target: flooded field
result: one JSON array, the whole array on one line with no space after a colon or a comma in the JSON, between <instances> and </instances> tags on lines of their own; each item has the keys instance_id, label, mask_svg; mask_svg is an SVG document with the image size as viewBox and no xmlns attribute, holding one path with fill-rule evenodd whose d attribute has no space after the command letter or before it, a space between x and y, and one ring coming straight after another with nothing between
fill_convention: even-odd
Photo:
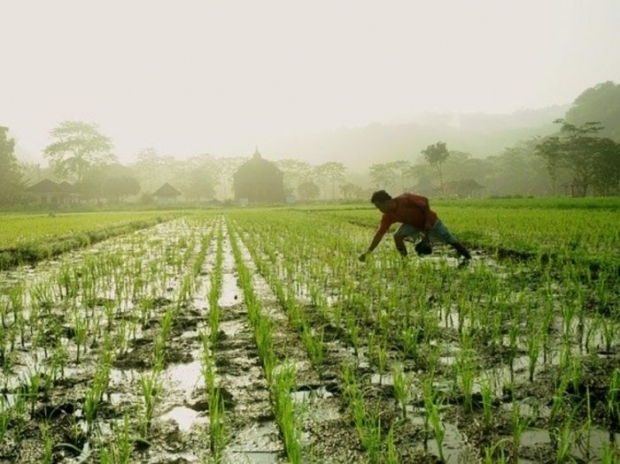
<instances>
[{"instance_id":1,"label":"flooded field","mask_svg":"<svg viewBox=\"0 0 620 464\"><path fill-rule=\"evenodd\" d=\"M616 263L593 266L558 257L523 260L501 258L497 250L471 244L474 257L468 265L459 263L450 248L439 246L431 257L403 259L386 244L364 264L355 259L368 245L373 229L349 220L334 221L333 215L279 211L196 215L115 238L34 266L18 267L0 274L0 463L437 463L500 463L620 462L620 287Z\"/></svg>"}]
</instances>

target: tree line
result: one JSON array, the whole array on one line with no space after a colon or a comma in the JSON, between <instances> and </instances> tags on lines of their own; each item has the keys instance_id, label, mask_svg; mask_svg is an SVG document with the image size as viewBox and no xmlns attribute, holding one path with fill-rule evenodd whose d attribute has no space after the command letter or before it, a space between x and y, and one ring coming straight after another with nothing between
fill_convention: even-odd
<instances>
[{"instance_id":1,"label":"tree line","mask_svg":"<svg viewBox=\"0 0 620 464\"><path fill-rule=\"evenodd\" d=\"M282 172L285 192L304 200L367 199L372 190L379 188L393 192L416 191L428 195L454 197L531 195L619 195L620 185L620 85L607 82L588 89L578 97L564 119L556 120L558 132L546 137L535 137L506 148L499 154L482 159L457 149L449 149L445 142L438 141L405 159L372 164L365 173L350 169L341 162L332 161L317 165L292 158L274 161ZM83 198L122 201L131 195L145 202L151 201L151 193L166 182L173 184L187 199L201 201L217 198L224 200L232 198L232 176L247 157L229 157L219 158L209 154L199 154L183 161L149 148L142 150L134 163L123 166L115 155L112 140L98 130L96 125L78 121L65 121L51 131L51 143L43 150L50 167L41 169L38 165L19 163L14 154L15 144L9 133L9 128L0 126L0 204L7 205L27 202L26 187L43 178L50 177L71 182Z\"/></svg>"}]
</instances>

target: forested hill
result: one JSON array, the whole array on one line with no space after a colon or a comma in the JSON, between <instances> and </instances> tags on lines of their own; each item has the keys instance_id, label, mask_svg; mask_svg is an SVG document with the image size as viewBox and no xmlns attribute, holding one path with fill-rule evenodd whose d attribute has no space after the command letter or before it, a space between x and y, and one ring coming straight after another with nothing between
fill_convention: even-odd
<instances>
[{"instance_id":1,"label":"forested hill","mask_svg":"<svg viewBox=\"0 0 620 464\"><path fill-rule=\"evenodd\" d=\"M518 111L512 114L449 114L429 113L413 116L404 121L389 123L377 123L362 127L344 128L327 133L316 134L283 143L277 147L277 156L283 158L292 157L318 164L329 161L339 161L351 167L356 166L362 167L393 160L415 160L420 156L420 151L430 144L442 141L446 142L449 149L466 152L477 158L483 158L501 153L505 147L513 146L520 141L539 135L547 135L557 130L553 120L564 117L571 105L563 105L533 110Z\"/></svg>"}]
</instances>

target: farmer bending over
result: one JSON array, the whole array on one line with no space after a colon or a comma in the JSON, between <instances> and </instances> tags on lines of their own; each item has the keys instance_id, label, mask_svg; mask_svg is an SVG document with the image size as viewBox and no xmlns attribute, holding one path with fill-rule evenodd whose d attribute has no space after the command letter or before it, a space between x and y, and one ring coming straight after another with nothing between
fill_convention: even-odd
<instances>
[{"instance_id":1,"label":"farmer bending over","mask_svg":"<svg viewBox=\"0 0 620 464\"><path fill-rule=\"evenodd\" d=\"M396 222L403 223L394 234L394 240L396 248L403 257L407 256L407 250L404 243L405 239L415 241L422 233L424 242L430 245L430 239L450 244L466 260L471 259L471 255L464 245L456 239L438 217L436 213L430 209L428 199L423 196L407 193L393 198L384 190L380 190L373 193L371 201L383 214L378 228L367 251L359 256L359 261L365 261L367 255L376 248L391 225Z\"/></svg>"}]
</instances>

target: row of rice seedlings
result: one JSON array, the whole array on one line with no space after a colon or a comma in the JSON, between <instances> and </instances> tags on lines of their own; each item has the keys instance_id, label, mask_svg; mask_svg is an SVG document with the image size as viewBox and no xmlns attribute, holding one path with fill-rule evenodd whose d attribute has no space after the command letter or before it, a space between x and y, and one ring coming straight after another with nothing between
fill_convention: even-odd
<instances>
[{"instance_id":1,"label":"row of rice seedlings","mask_svg":"<svg viewBox=\"0 0 620 464\"><path fill-rule=\"evenodd\" d=\"M209 406L209 442L211 454L214 462L218 463L222 461L224 450L228 441L226 426L226 413L221 383L216 380L215 363L215 354L207 334L202 334L203 351L202 360L202 372L207 391Z\"/></svg>"},{"instance_id":2,"label":"row of rice seedlings","mask_svg":"<svg viewBox=\"0 0 620 464\"><path fill-rule=\"evenodd\" d=\"M323 333L314 333L305 322L304 306L310 303L313 312L318 312L324 320L332 323L336 326L340 326L342 322L342 312L339 306L332 308L322 286L318 283L310 269L316 261L312 258L305 260L297 256L304 254L307 246L305 237L297 238L294 250L286 247L284 242L292 238L294 231L290 234L283 234L271 228L261 229L261 225L270 223L262 220L259 225L249 221L244 216L243 220L239 219L246 243L261 273L265 276L281 304L287 309L287 313L293 326L301 332L308 351L315 360L315 364L321 364L323 355Z\"/></svg>"},{"instance_id":3,"label":"row of rice seedlings","mask_svg":"<svg viewBox=\"0 0 620 464\"><path fill-rule=\"evenodd\" d=\"M285 311L292 327L301 334L301 338L313 366L317 368L317 372L321 373L320 367L324 360L324 345L323 330L318 331L313 329L296 297L295 284L295 280L285 280L286 284L282 280L273 266L273 262L265 259L260 255L257 243L251 240L246 239L245 244L259 272L265 279L271 288L281 306Z\"/></svg>"},{"instance_id":4,"label":"row of rice seedlings","mask_svg":"<svg viewBox=\"0 0 620 464\"><path fill-rule=\"evenodd\" d=\"M273 329L271 320L262 314L262 304L253 287L251 274L243 259L237 237L235 233L230 233L231 244L239 276L240 285L244 294L244 300L248 310L249 323L253 326L258 351L269 387L271 404L281 433L289 462L302 463L301 425L296 418L294 404L289 392L295 389L295 372L285 364L278 365L272 343ZM228 222L228 229L233 230L232 225Z\"/></svg>"},{"instance_id":5,"label":"row of rice seedlings","mask_svg":"<svg viewBox=\"0 0 620 464\"><path fill-rule=\"evenodd\" d=\"M210 284L208 296L209 310L210 336L212 346L216 343L219 331L219 323L221 310L219 305L219 301L222 291L223 279L222 266L224 257L223 252L223 237L222 222L220 221L218 226L216 248L216 254L214 266L210 276Z\"/></svg>"},{"instance_id":6,"label":"row of rice seedlings","mask_svg":"<svg viewBox=\"0 0 620 464\"><path fill-rule=\"evenodd\" d=\"M284 278L289 284L289 290L285 297L290 300L293 293L290 289L292 281L298 288L304 288L310 293L312 301L327 320L333 321L339 326L342 322L342 305L330 306L326 297L317 284L319 280L319 273L323 273L326 268L325 264L318 259L318 265L314 266L314 260L310 258L304 262L305 266L303 272L294 272L298 268L290 263L300 262L295 254L311 253L305 250L307 241L297 241L297 246L284 256L280 255L275 258L276 254L274 250L279 244L273 245L278 240L277 236L268 235L270 230L266 229L257 232L258 227L254 227L253 232L261 238L254 239L255 244L261 244L261 251L265 251L265 255L271 257L271 265L285 269ZM376 342L370 337L370 354L377 354L373 357L377 362L381 376L387 372L387 329ZM358 318L355 314L349 313L346 317L347 328L356 353L359 353L360 329ZM276 294L283 294L277 290L279 286L277 276L270 279L276 282L272 285L275 289ZM292 239L286 234L277 234L285 241ZM289 302L285 305L289 309L295 305ZM366 310L370 305L358 305ZM349 286L349 290L353 295L355 290ZM256 256L254 260L261 261ZM271 271L272 277L276 271ZM267 272L270 272L267 264ZM260 237L261 232L265 235ZM254 234L247 234L251 237ZM387 321L387 317L382 320Z\"/></svg>"},{"instance_id":7,"label":"row of rice seedlings","mask_svg":"<svg viewBox=\"0 0 620 464\"><path fill-rule=\"evenodd\" d=\"M396 455L389 454L387 458L382 451L383 447L382 429L380 416L378 408L369 407L365 399L361 389L359 380L354 368L350 366L345 366L342 376L344 386L343 393L343 398L346 401L362 445L366 451L370 463L398 462ZM393 433L387 437L393 440ZM393 448L393 442L392 445L387 448Z\"/></svg>"},{"instance_id":8,"label":"row of rice seedlings","mask_svg":"<svg viewBox=\"0 0 620 464\"><path fill-rule=\"evenodd\" d=\"M347 366L343 372L342 380L345 386L344 399L350 410L359 436L371 462L398 462L399 457L394 444L394 426L392 425L389 432L386 436L382 436L382 426L379 416L379 410L367 402L361 392L360 384L361 380L357 376L352 366ZM252 240L252 234L246 234L246 243L253 254L256 263L261 271L267 278L283 306L294 315L293 321L303 318L299 325L303 337L304 330L307 325L302 315L294 314L299 311L294 311L299 305L295 295L299 293L292 288L294 282L304 282L298 286L307 289L313 289L312 281L303 280L303 276L295 275L290 266L290 256L277 257L270 246L273 242L266 237ZM387 337L382 337L381 341L376 341L372 335L369 339L371 345L376 343L377 347L380 370L384 375L387 367ZM317 300L321 299L324 306L325 316L329 318L327 301L317 292L312 296ZM277 275L273 269L278 269L278 263L285 269L284 275ZM267 256L269 261L262 259L257 249L260 245L260 252L265 252L263 256ZM286 290L280 279L283 276L289 284ZM406 412L406 404L402 407Z\"/></svg>"},{"instance_id":9,"label":"row of rice seedlings","mask_svg":"<svg viewBox=\"0 0 620 464\"><path fill-rule=\"evenodd\" d=\"M362 394L359 385L361 380L357 378L354 368L349 366L344 369L343 382L345 386L344 399L349 407L360 439L369 456L370 462L398 462L399 458L394 442L394 423L390 427L389 432L386 436L382 436L382 427L378 409L367 403ZM250 247L253 252L255 262L259 262L259 268L264 267L262 273L266 275L281 303L290 311L298 306L294 291L291 287L291 282L300 282L300 276L293 273L288 256L278 260L285 269L285 279L290 283L286 292L281 282L272 269L277 269L277 264L274 259L275 253L269 251L270 240L263 238L261 251L266 251L265 255L270 256L272 261L265 266L254 248ZM369 341L370 346L369 352L374 353L373 347L376 343L377 359L380 374L386 374L387 366L387 337L383 335L381 341L376 341L372 332ZM403 413L406 418L406 409L411 381L411 376L405 374L400 377L402 381L397 385L395 380L394 390L400 392L399 397L401 401ZM308 279L300 286L311 290L313 299L325 316L329 320L327 300L318 292L313 284L313 279ZM301 329L303 338L307 324L303 324ZM305 343L310 354L309 344Z\"/></svg>"},{"instance_id":10,"label":"row of rice seedlings","mask_svg":"<svg viewBox=\"0 0 620 464\"><path fill-rule=\"evenodd\" d=\"M289 290L280 300L291 300L294 293L291 289L294 284L298 290L302 288L310 293L312 301L325 320L333 321L337 326L343 323L343 305L330 306L324 291L316 281L321 281L327 265L320 259L309 258L304 261L305 266L301 272L297 271L299 267L291 263L299 263L300 259L296 255L301 254L312 255L312 250L306 250L307 240L297 240L294 249L288 248L284 255L275 253L280 241L286 241L292 238L286 234L271 234L267 227L260 230L260 224L255 227L247 227L253 231L248 236L259 235L253 241L270 259L270 263L266 265L266 272L272 275L273 287L277 295L281 295L285 292L279 290L283 285L278 283L278 276L274 276L278 268L285 270L280 276L289 283ZM384 331L377 343L370 342L370 353L377 355L372 357L377 361L382 376L387 370L387 335L388 331ZM359 353L360 343L360 330L367 331L358 325L358 319L369 319L364 317L358 318L356 314L349 313L346 317L347 326L355 351ZM361 304L357 306L366 312L370 305ZM286 308L294 308L294 303L286 302ZM313 353L311 343L306 343L309 352ZM349 290L352 294L356 293L354 287L348 286ZM276 270L270 272L269 264L273 266ZM260 258L255 255L255 260L260 262ZM302 335L309 333L302 329ZM310 337L304 337L307 342ZM246 219L244 225L248 224Z\"/></svg>"},{"instance_id":11,"label":"row of rice seedlings","mask_svg":"<svg viewBox=\"0 0 620 464\"><path fill-rule=\"evenodd\" d=\"M115 358L114 341L109 335L106 334L102 347L97 369L94 377L86 394L84 402L84 413L88 428L91 429L96 424L95 421L101 403L109 385L112 366ZM76 442L79 437L75 436Z\"/></svg>"},{"instance_id":12,"label":"row of rice seedlings","mask_svg":"<svg viewBox=\"0 0 620 464\"><path fill-rule=\"evenodd\" d=\"M213 462L222 462L224 450L228 441L226 426L226 413L221 383L216 380L215 354L217 338L218 338L221 309L219 305L219 301L222 291L223 273L222 269L223 259L223 234L222 223L220 219L217 226L215 257L211 270L207 297L209 305L209 327L202 329L200 335L203 349L201 359L202 371L209 403L209 445Z\"/></svg>"},{"instance_id":13,"label":"row of rice seedlings","mask_svg":"<svg viewBox=\"0 0 620 464\"><path fill-rule=\"evenodd\" d=\"M343 396L352 414L354 423L363 447L367 451L370 462L398 462L399 458L394 441L394 427L390 427L389 433L383 438L382 433L382 427L378 409L369 405L361 394L360 380L356 375L353 367L346 365L342 377L345 387ZM275 254L269 246L272 242L268 240L261 241L265 255L270 257L270 261L262 260L256 248L260 245L246 236L246 244L252 253L254 259L262 273L267 279L282 305L286 308L293 326L300 330L307 350L316 367L321 366L313 355L312 342L308 341L309 324L305 319L303 313L298 310L299 304L295 296L296 292L293 286L293 282L300 282L298 275L294 275L287 257L278 260L286 270L285 279L289 283L286 290L279 277L273 269L278 269ZM313 292L313 298L322 308L327 319L327 311L328 305L326 300L317 292ZM304 282L301 287L315 289L311 282ZM384 364L387 359L383 356ZM385 354L386 350L380 351Z\"/></svg>"}]
</instances>

